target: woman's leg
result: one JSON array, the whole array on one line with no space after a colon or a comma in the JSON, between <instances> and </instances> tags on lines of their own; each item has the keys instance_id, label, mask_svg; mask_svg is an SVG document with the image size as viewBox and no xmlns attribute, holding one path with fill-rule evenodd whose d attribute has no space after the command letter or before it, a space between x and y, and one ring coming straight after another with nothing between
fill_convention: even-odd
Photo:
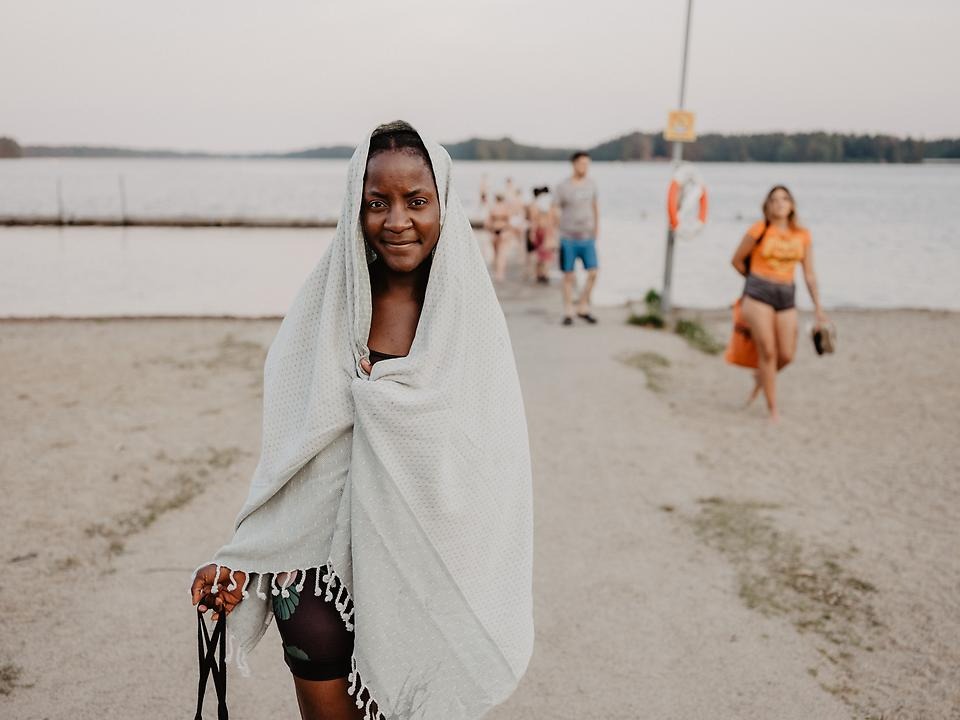
<instances>
[{"instance_id":1,"label":"woman's leg","mask_svg":"<svg viewBox=\"0 0 960 720\"><path fill-rule=\"evenodd\" d=\"M756 399L762 391L762 384L759 369L753 371L754 382L754 386L744 406L746 408L750 406Z\"/></svg>"},{"instance_id":2,"label":"woman's leg","mask_svg":"<svg viewBox=\"0 0 960 720\"><path fill-rule=\"evenodd\" d=\"M298 591L295 584L297 577L279 584L287 589L288 597L276 596L271 599L274 614L283 645L284 660L292 671L302 720L356 720L363 717L363 713L356 708L355 701L348 693L348 679L353 649L353 633L347 629L334 604L315 594L313 588L317 586L316 570L310 569L303 580L303 591Z\"/></svg>"},{"instance_id":3,"label":"woman's leg","mask_svg":"<svg viewBox=\"0 0 960 720\"><path fill-rule=\"evenodd\" d=\"M498 234L494 234L493 242L494 246L494 276L497 281L501 281L505 279L506 261L506 247L507 231L505 230Z\"/></svg>"},{"instance_id":4,"label":"woman's leg","mask_svg":"<svg viewBox=\"0 0 960 720\"><path fill-rule=\"evenodd\" d=\"M759 383L766 397L771 420L775 421L779 419L776 401L777 343L776 314L772 306L750 297L744 297L741 306L743 318L750 328L752 338L758 350L758 371Z\"/></svg>"},{"instance_id":5,"label":"woman's leg","mask_svg":"<svg viewBox=\"0 0 960 720\"><path fill-rule=\"evenodd\" d=\"M354 699L347 693L348 683L346 678L318 681L307 680L294 676L294 682L302 720L362 720L365 710L357 708Z\"/></svg>"},{"instance_id":6,"label":"woman's leg","mask_svg":"<svg viewBox=\"0 0 960 720\"><path fill-rule=\"evenodd\" d=\"M792 361L795 355L797 345L798 323L798 316L796 308L793 308L776 313L777 357L777 370L782 369Z\"/></svg>"}]
</instances>

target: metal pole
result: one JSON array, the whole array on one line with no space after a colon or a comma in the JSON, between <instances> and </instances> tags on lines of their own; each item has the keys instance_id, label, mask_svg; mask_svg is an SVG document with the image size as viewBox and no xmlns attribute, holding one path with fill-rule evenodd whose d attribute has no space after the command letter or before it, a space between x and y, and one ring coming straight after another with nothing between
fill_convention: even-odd
<instances>
[{"instance_id":1,"label":"metal pole","mask_svg":"<svg viewBox=\"0 0 960 720\"><path fill-rule=\"evenodd\" d=\"M675 235L673 229L668 227L663 289L661 301L662 310L665 314L671 310L671 291L673 258ZM683 110L685 103L686 77L693 0L688 0L685 28L684 46L682 60L679 99L679 110ZM682 161L683 143L674 141L673 150L673 161L675 165Z\"/></svg>"},{"instance_id":2,"label":"metal pole","mask_svg":"<svg viewBox=\"0 0 960 720\"><path fill-rule=\"evenodd\" d=\"M121 225L126 225L127 219L126 193L125 190L125 179L123 173L118 176L120 207L120 217Z\"/></svg>"},{"instance_id":3,"label":"metal pole","mask_svg":"<svg viewBox=\"0 0 960 720\"><path fill-rule=\"evenodd\" d=\"M62 178L58 175L56 185L57 203L59 224L64 226L64 209L62 187Z\"/></svg>"}]
</instances>

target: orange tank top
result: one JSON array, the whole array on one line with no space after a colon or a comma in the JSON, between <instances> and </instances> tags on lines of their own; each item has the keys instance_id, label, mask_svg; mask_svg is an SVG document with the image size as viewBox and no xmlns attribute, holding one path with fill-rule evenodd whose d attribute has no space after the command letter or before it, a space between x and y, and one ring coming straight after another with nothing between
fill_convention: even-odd
<instances>
[{"instance_id":1,"label":"orange tank top","mask_svg":"<svg viewBox=\"0 0 960 720\"><path fill-rule=\"evenodd\" d=\"M756 244L750 255L750 273L775 282L793 283L796 264L804 260L811 241L809 232L804 228L782 230L770 224L763 236L762 241ZM759 239L764 230L765 222L760 220L749 228L746 234L755 240Z\"/></svg>"}]
</instances>

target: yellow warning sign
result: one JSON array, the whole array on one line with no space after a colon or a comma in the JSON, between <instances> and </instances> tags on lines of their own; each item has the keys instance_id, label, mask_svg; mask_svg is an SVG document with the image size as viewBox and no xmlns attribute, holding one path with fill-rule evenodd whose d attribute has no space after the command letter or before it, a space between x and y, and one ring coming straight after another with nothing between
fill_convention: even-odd
<instances>
[{"instance_id":1,"label":"yellow warning sign","mask_svg":"<svg viewBox=\"0 0 960 720\"><path fill-rule=\"evenodd\" d=\"M667 141L676 142L693 142L696 140L695 125L695 113L688 111L671 111L668 116L668 120L666 128L664 132L664 137Z\"/></svg>"}]
</instances>

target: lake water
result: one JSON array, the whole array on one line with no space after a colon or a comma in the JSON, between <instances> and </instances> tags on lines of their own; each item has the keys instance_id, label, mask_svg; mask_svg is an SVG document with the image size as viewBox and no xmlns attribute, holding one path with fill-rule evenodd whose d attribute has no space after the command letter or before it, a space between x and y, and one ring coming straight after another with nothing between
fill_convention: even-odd
<instances>
[{"instance_id":1,"label":"lake water","mask_svg":"<svg viewBox=\"0 0 960 720\"><path fill-rule=\"evenodd\" d=\"M700 169L710 193L710 218L701 236L676 246L674 302L687 307L723 307L738 295L743 281L729 266L729 258L746 228L759 217L759 205L771 184L786 183L796 196L802 221L811 230L823 301L828 307L960 309L960 165L701 164ZM327 230L125 228L0 228L0 316L186 314L281 315L333 236ZM61 202L64 216L120 217L123 205L128 216L194 216L317 219L336 218L344 187L346 162L322 160L257 161L221 160L26 159L0 162L0 215L57 215ZM595 163L591 171L599 187L601 208L600 271L596 299L601 305L641 298L648 288L661 286L665 243L665 195L671 172L668 164ZM568 163L456 162L454 182L467 208L476 207L482 176L495 188L508 176L523 187L556 183L568 173ZM801 307L810 307L804 290L798 293Z\"/></svg>"}]
</instances>

